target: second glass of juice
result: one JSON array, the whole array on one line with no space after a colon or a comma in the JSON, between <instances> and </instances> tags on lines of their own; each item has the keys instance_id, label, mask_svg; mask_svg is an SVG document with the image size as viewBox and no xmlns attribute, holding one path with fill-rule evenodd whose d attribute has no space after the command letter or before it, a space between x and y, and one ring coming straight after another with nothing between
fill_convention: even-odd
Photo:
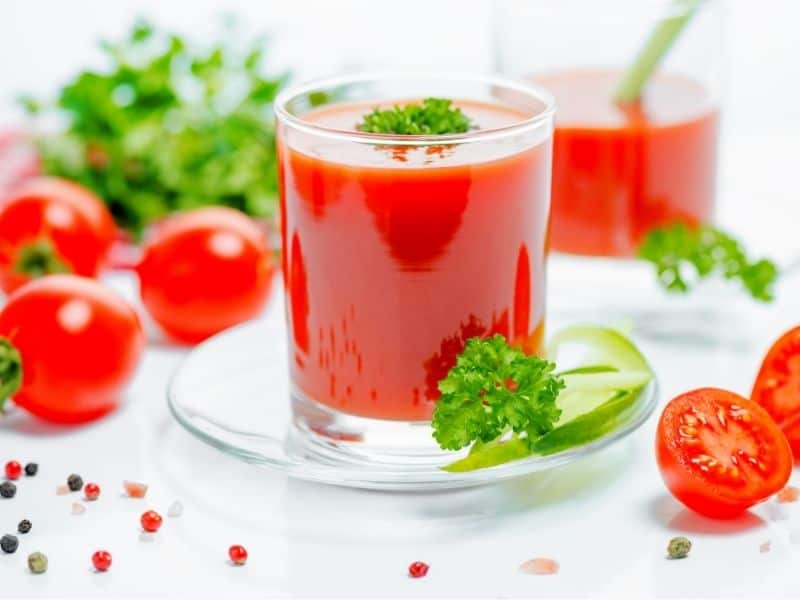
<instances>
[{"instance_id":1,"label":"second glass of juice","mask_svg":"<svg viewBox=\"0 0 800 600\"><path fill-rule=\"evenodd\" d=\"M390 463L441 459L428 426L438 395L437 383L445 376L470 337L500 334L530 354L541 350L545 309L545 266L548 238L553 102L549 95L533 87L490 77L387 75L358 76L320 81L284 92L277 101L283 264L295 434L314 451L346 453L350 458ZM357 126L372 109L423 101L427 97L447 98L470 119L473 128L462 134L404 136L363 133Z\"/></svg>"},{"instance_id":2,"label":"second glass of juice","mask_svg":"<svg viewBox=\"0 0 800 600\"><path fill-rule=\"evenodd\" d=\"M535 82L553 93L558 104L554 140L551 244L556 254L552 271L558 288L564 280L566 303L581 289L580 297L601 305L604 286L609 292L608 302L622 306L632 295L639 305L647 305L645 290L659 296L649 265L611 259L634 257L650 230L679 222L691 226L712 222L715 210L722 21L719 2L686 0L563 0L558 3L498 0L495 17L495 49L498 70ZM666 20L675 19L697 7L635 102L618 103L614 92L652 31Z\"/></svg>"}]
</instances>

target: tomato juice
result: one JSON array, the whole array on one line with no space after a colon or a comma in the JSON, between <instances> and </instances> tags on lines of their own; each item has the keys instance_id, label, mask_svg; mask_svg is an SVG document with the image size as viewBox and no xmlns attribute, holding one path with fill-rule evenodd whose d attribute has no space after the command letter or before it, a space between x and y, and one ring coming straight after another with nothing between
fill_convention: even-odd
<instances>
[{"instance_id":1,"label":"tomato juice","mask_svg":"<svg viewBox=\"0 0 800 600\"><path fill-rule=\"evenodd\" d=\"M551 129L549 122L534 133L503 133L536 116L499 103L453 100L478 127L475 140L445 144L396 145L371 141L355 127L377 103L341 103L311 110L300 116L304 129L281 123L278 130L283 256L293 394L349 414L380 419L423 421L430 419L438 395L437 382L446 375L468 338L499 333L532 354L541 348L545 302L545 266L549 212Z\"/></svg>"},{"instance_id":2,"label":"tomato juice","mask_svg":"<svg viewBox=\"0 0 800 600\"><path fill-rule=\"evenodd\" d=\"M555 95L558 108L554 138L552 206L552 249L566 253L599 256L633 256L647 232L654 228L678 222L693 225L711 220L714 203L717 150L718 112L704 86L685 77L668 74L656 75L650 80L640 101L629 106L619 106L613 100L614 89L621 76L619 71L586 69L566 71L535 79Z\"/></svg>"}]
</instances>

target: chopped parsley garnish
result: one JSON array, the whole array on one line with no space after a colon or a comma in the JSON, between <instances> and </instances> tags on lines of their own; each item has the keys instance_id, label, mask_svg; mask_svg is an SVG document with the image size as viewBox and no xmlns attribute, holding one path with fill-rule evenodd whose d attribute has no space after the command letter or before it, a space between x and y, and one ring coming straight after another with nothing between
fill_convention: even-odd
<instances>
[{"instance_id":1,"label":"chopped parsley garnish","mask_svg":"<svg viewBox=\"0 0 800 600\"><path fill-rule=\"evenodd\" d=\"M672 226L653 230L648 234L639 250L639 256L655 265L659 281L664 288L672 292L684 293L690 290L693 283L716 274L730 280L738 280L754 299L766 302L773 300L772 288L778 274L777 266L769 259L752 260L747 256L741 244L731 236L711 226L701 226L693 229L679 223Z\"/></svg>"},{"instance_id":2,"label":"chopped parsley garnish","mask_svg":"<svg viewBox=\"0 0 800 600\"><path fill-rule=\"evenodd\" d=\"M396 105L392 108L383 110L376 108L370 113L364 116L363 122L358 125L358 130L368 133L407 135L438 135L463 133L473 128L471 121L459 108L452 108L452 100L439 98L425 98L421 104L410 103L402 106Z\"/></svg>"},{"instance_id":3,"label":"chopped parsley garnish","mask_svg":"<svg viewBox=\"0 0 800 600\"><path fill-rule=\"evenodd\" d=\"M488 443L508 433L531 442L552 430L561 413L555 402L560 391L564 386L563 380L553 374L555 363L522 353L521 349L510 347L500 334L487 339L471 338L458 358L456 364L439 384L441 396L436 405L432 423L435 438L443 449L456 450L477 442Z\"/></svg>"}]
</instances>

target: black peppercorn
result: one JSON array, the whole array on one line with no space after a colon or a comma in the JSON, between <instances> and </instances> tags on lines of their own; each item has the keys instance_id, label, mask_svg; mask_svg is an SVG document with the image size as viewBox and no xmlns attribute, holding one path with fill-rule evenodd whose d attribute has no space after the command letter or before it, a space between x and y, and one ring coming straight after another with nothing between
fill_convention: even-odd
<instances>
[{"instance_id":1,"label":"black peppercorn","mask_svg":"<svg viewBox=\"0 0 800 600\"><path fill-rule=\"evenodd\" d=\"M75 474L71 474L67 480L67 484L70 490L74 492L82 489L83 485L83 481L80 475Z\"/></svg>"},{"instance_id":2,"label":"black peppercorn","mask_svg":"<svg viewBox=\"0 0 800 600\"><path fill-rule=\"evenodd\" d=\"M13 553L17 550L18 546L18 538L15 536L6 534L0 540L0 548L3 552L8 553Z\"/></svg>"},{"instance_id":3,"label":"black peppercorn","mask_svg":"<svg viewBox=\"0 0 800 600\"><path fill-rule=\"evenodd\" d=\"M22 534L26 534L32 529L32 523L28 519L24 519L18 523L18 532Z\"/></svg>"},{"instance_id":4,"label":"black peppercorn","mask_svg":"<svg viewBox=\"0 0 800 600\"><path fill-rule=\"evenodd\" d=\"M38 471L38 464L36 463L27 463L24 468L26 476L28 476L32 477L36 475Z\"/></svg>"},{"instance_id":5,"label":"black peppercorn","mask_svg":"<svg viewBox=\"0 0 800 600\"><path fill-rule=\"evenodd\" d=\"M4 498L13 498L16 493L16 485L8 480L4 482L0 483L0 495Z\"/></svg>"}]
</instances>

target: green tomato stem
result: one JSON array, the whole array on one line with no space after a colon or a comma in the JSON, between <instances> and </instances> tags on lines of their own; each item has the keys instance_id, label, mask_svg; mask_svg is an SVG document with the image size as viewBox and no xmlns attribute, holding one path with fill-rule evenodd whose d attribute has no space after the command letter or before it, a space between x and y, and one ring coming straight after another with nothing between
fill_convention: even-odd
<instances>
[{"instance_id":1,"label":"green tomato stem","mask_svg":"<svg viewBox=\"0 0 800 600\"><path fill-rule=\"evenodd\" d=\"M3 412L5 401L17 392L22 382L22 359L19 351L8 339L0 337L0 413Z\"/></svg>"},{"instance_id":2,"label":"green tomato stem","mask_svg":"<svg viewBox=\"0 0 800 600\"><path fill-rule=\"evenodd\" d=\"M658 24L626 72L615 91L614 96L615 101L623 104L637 101L640 97L645 85L680 33L704 0L673 0L669 15Z\"/></svg>"},{"instance_id":3,"label":"green tomato stem","mask_svg":"<svg viewBox=\"0 0 800 600\"><path fill-rule=\"evenodd\" d=\"M23 246L20 250L18 258L14 266L14 271L32 278L36 278L55 273L67 273L71 271L69 267L58 254L50 240L46 239L41 239Z\"/></svg>"}]
</instances>

